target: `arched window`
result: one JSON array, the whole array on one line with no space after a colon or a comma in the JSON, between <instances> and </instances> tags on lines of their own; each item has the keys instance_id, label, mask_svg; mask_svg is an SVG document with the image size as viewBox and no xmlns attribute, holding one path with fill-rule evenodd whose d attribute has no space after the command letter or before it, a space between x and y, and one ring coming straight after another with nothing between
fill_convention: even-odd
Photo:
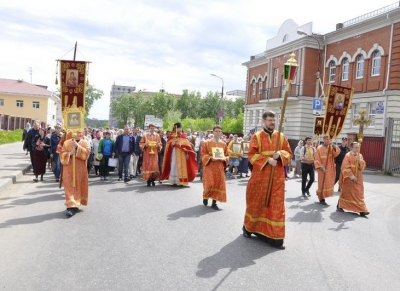
<instances>
[{"instance_id":1,"label":"arched window","mask_svg":"<svg viewBox=\"0 0 400 291\"><path fill-rule=\"evenodd\" d=\"M253 81L252 86L252 95L255 95L256 93L256 85L255 81Z\"/></svg>"},{"instance_id":2,"label":"arched window","mask_svg":"<svg viewBox=\"0 0 400 291\"><path fill-rule=\"evenodd\" d=\"M329 82L335 82L336 66L335 62L333 61L332 60L329 64Z\"/></svg>"},{"instance_id":3,"label":"arched window","mask_svg":"<svg viewBox=\"0 0 400 291\"><path fill-rule=\"evenodd\" d=\"M381 59L381 54L379 50L377 50L373 52L372 57L372 69L371 74L372 76L376 76L380 75Z\"/></svg>"},{"instance_id":4,"label":"arched window","mask_svg":"<svg viewBox=\"0 0 400 291\"><path fill-rule=\"evenodd\" d=\"M356 58L356 79L358 79L363 78L364 64L364 56L361 54L359 54Z\"/></svg>"},{"instance_id":5,"label":"arched window","mask_svg":"<svg viewBox=\"0 0 400 291\"><path fill-rule=\"evenodd\" d=\"M349 62L348 58L344 58L342 62L342 76L341 80L344 81L348 80L349 70Z\"/></svg>"},{"instance_id":6,"label":"arched window","mask_svg":"<svg viewBox=\"0 0 400 291\"><path fill-rule=\"evenodd\" d=\"M261 95L263 88L263 84L262 79L259 79L259 94Z\"/></svg>"}]
</instances>

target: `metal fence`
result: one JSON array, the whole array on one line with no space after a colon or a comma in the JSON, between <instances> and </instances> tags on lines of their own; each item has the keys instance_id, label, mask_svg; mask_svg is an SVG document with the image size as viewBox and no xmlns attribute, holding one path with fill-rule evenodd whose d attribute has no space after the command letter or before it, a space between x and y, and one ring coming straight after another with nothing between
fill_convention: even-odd
<instances>
[{"instance_id":1,"label":"metal fence","mask_svg":"<svg viewBox=\"0 0 400 291\"><path fill-rule=\"evenodd\" d=\"M385 152L386 152L385 157L385 167L384 169L386 173L400 175L400 119L389 118L388 127L386 147Z\"/></svg>"},{"instance_id":2,"label":"metal fence","mask_svg":"<svg viewBox=\"0 0 400 291\"><path fill-rule=\"evenodd\" d=\"M385 144L385 137L364 136L361 148L361 152L366 163L366 168L369 169L379 170L382 171L384 162Z\"/></svg>"},{"instance_id":3,"label":"metal fence","mask_svg":"<svg viewBox=\"0 0 400 291\"><path fill-rule=\"evenodd\" d=\"M284 97L285 90L285 86L280 86L276 87L270 88L260 91L260 95L261 93L260 100L266 100L282 98ZM298 97L300 94L300 85L298 85L292 84L289 91L289 97Z\"/></svg>"}]
</instances>

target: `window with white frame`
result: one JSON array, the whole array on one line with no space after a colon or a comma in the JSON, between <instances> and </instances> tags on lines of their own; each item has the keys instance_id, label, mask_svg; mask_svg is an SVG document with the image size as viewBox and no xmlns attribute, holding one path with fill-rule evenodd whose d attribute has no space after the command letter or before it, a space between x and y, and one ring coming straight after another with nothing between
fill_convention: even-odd
<instances>
[{"instance_id":1,"label":"window with white frame","mask_svg":"<svg viewBox=\"0 0 400 291\"><path fill-rule=\"evenodd\" d=\"M249 112L249 124L252 125L253 123L253 112L251 109Z\"/></svg>"},{"instance_id":2,"label":"window with white frame","mask_svg":"<svg viewBox=\"0 0 400 291\"><path fill-rule=\"evenodd\" d=\"M370 102L367 107L368 109L368 117L370 118L371 122L370 126L375 126L375 120L376 112L377 102Z\"/></svg>"},{"instance_id":3,"label":"window with white frame","mask_svg":"<svg viewBox=\"0 0 400 291\"><path fill-rule=\"evenodd\" d=\"M256 110L255 115L255 124L256 126L259 122L259 110Z\"/></svg>"},{"instance_id":4,"label":"window with white frame","mask_svg":"<svg viewBox=\"0 0 400 291\"><path fill-rule=\"evenodd\" d=\"M336 66L335 62L333 61L332 60L329 64L329 82L335 82Z\"/></svg>"},{"instance_id":5,"label":"window with white frame","mask_svg":"<svg viewBox=\"0 0 400 291\"><path fill-rule=\"evenodd\" d=\"M283 79L282 83L281 94L282 99L283 98L285 93L286 85L287 87L286 79Z\"/></svg>"},{"instance_id":6,"label":"window with white frame","mask_svg":"<svg viewBox=\"0 0 400 291\"><path fill-rule=\"evenodd\" d=\"M372 69L371 74L372 76L376 76L380 75L381 59L381 54L379 50L377 50L373 52L372 57Z\"/></svg>"},{"instance_id":7,"label":"window with white frame","mask_svg":"<svg viewBox=\"0 0 400 291\"><path fill-rule=\"evenodd\" d=\"M261 78L259 81L259 94L261 95L263 87L263 83Z\"/></svg>"},{"instance_id":8,"label":"window with white frame","mask_svg":"<svg viewBox=\"0 0 400 291\"><path fill-rule=\"evenodd\" d=\"M16 100L16 106L19 107L23 107L23 102L24 104L23 100Z\"/></svg>"},{"instance_id":9,"label":"window with white frame","mask_svg":"<svg viewBox=\"0 0 400 291\"><path fill-rule=\"evenodd\" d=\"M349 62L348 58L344 58L342 62L342 76L341 80L343 81L347 81L348 80L349 70Z\"/></svg>"},{"instance_id":10,"label":"window with white frame","mask_svg":"<svg viewBox=\"0 0 400 291\"><path fill-rule=\"evenodd\" d=\"M359 54L356 58L356 79L358 79L363 78L364 64L364 56L361 54Z\"/></svg>"},{"instance_id":11,"label":"window with white frame","mask_svg":"<svg viewBox=\"0 0 400 291\"><path fill-rule=\"evenodd\" d=\"M253 81L252 86L252 95L255 95L256 93L256 85L255 81Z\"/></svg>"},{"instance_id":12,"label":"window with white frame","mask_svg":"<svg viewBox=\"0 0 400 291\"><path fill-rule=\"evenodd\" d=\"M278 78L279 70L280 69L276 68L274 70L274 78L273 83L274 87L278 87Z\"/></svg>"},{"instance_id":13,"label":"window with white frame","mask_svg":"<svg viewBox=\"0 0 400 291\"><path fill-rule=\"evenodd\" d=\"M39 109L39 102L35 101L33 101L32 106L33 104L33 108Z\"/></svg>"},{"instance_id":14,"label":"window with white frame","mask_svg":"<svg viewBox=\"0 0 400 291\"><path fill-rule=\"evenodd\" d=\"M0 99L0 106L4 106L4 99Z\"/></svg>"},{"instance_id":15,"label":"window with white frame","mask_svg":"<svg viewBox=\"0 0 400 291\"><path fill-rule=\"evenodd\" d=\"M358 127L358 125L354 125L353 122L354 118L359 117L360 104L358 103L353 103L352 106L352 118L350 122L351 122L351 126L354 127Z\"/></svg>"}]
</instances>

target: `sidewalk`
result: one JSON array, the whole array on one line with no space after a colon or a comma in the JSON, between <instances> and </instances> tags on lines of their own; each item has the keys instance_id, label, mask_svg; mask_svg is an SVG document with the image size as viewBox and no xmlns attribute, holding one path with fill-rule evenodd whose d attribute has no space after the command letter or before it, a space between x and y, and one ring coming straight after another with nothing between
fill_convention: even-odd
<instances>
[{"instance_id":1,"label":"sidewalk","mask_svg":"<svg viewBox=\"0 0 400 291\"><path fill-rule=\"evenodd\" d=\"M6 189L8 185L14 183L23 175L31 169L30 156L25 154L22 148L23 144L22 142L12 143L13 144L0 145L0 193Z\"/></svg>"}]
</instances>

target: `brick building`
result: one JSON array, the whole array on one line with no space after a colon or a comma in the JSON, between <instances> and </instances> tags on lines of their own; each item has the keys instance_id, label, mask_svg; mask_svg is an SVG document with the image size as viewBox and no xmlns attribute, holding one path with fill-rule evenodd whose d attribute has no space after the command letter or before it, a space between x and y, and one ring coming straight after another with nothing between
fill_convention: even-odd
<instances>
[{"instance_id":1,"label":"brick building","mask_svg":"<svg viewBox=\"0 0 400 291\"><path fill-rule=\"evenodd\" d=\"M338 23L336 29L324 35L313 34L312 22L299 26L292 20L288 20L283 23L275 37L267 40L266 52L252 56L243 65L247 66L246 97L244 130L246 134L253 128L261 129L262 125L261 120L262 112L266 110L273 110L278 113L278 121L280 117L280 111L283 101L284 90L286 85L283 76L283 64L290 58L290 54L294 52L299 65L295 79L291 86L285 115L284 132L293 143L309 135L313 135L314 113L312 107L312 99L324 97L324 88L330 83L354 88L353 105L349 111L341 136L358 132L358 128L352 124L353 118L357 115L360 108L365 108L373 122L364 132L366 136L384 137L388 122L388 118L400 118L400 100L398 96L400 88L400 11L399 2L358 17L343 23Z\"/></svg>"}]
</instances>

